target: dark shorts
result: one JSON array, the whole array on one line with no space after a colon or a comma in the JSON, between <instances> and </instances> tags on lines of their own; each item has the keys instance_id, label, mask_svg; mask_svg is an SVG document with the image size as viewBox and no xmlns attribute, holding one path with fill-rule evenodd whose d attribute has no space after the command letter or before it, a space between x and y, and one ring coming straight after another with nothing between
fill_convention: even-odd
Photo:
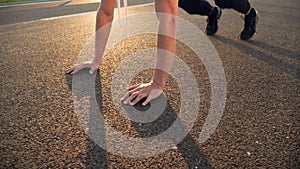
<instances>
[{"instance_id":1,"label":"dark shorts","mask_svg":"<svg viewBox=\"0 0 300 169\"><path fill-rule=\"evenodd\" d=\"M212 7L207 0L179 0L179 7L183 9L190 14L196 14L208 16L210 13L212 9ZM221 8L226 9L224 8L233 9L244 14L248 12L250 9L250 4L248 0L215 0L215 4Z\"/></svg>"}]
</instances>

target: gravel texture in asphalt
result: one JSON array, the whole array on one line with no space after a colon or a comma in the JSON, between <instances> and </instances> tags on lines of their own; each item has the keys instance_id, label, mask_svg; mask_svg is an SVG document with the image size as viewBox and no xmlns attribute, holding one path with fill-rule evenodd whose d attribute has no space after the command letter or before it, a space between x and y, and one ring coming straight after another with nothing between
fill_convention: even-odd
<instances>
[{"instance_id":1,"label":"gravel texture in asphalt","mask_svg":"<svg viewBox=\"0 0 300 169\"><path fill-rule=\"evenodd\" d=\"M219 54L225 69L227 88L225 111L217 128L211 137L202 145L198 141L201 130L209 111L211 98L211 86L209 77L204 65L187 45L178 40L176 53L189 67L196 79L200 96L199 112L193 128L183 140L168 151L152 157L140 158L133 158L117 155L107 151L95 143L86 133L87 128L82 127L74 109L74 99L80 98L87 99L90 94L80 95L71 92L73 76L64 74L67 68L77 62L77 57L87 41L94 34L95 24L95 13L52 20L10 24L3 23L0 27L1 52L0 87L0 136L0 168L299 168L299 102L300 52L298 39L300 27L299 1L293 0L282 1L278 0L267 0L263 1L253 0L252 4L256 7L261 16L258 26L258 34L251 40L245 42L237 38L243 23L240 14L229 10L224 10L220 22L220 28L217 34L209 39ZM117 67L126 56L145 48L155 47L157 37L152 34L141 34L126 39L114 46L106 55L96 75L95 84L96 100L105 118L107 124L125 136L149 138L163 132L173 124L180 109L181 99L178 84L172 76L168 80L165 92L168 103L164 112L158 119L150 123L142 124L133 122L120 115L112 100L111 81ZM206 22L204 17L189 15L180 9L180 16L205 31ZM146 82L151 79L152 70L145 70L135 76L131 84ZM154 12L154 6L130 8L128 13ZM107 144L114 142L122 142L122 138L113 140L107 135ZM78 76L83 78L91 76L85 71L81 71ZM148 147L155 149L161 142L155 142ZM94 119L90 117L86 122L90 122ZM184 130L185 121L181 121ZM7 12L0 9L0 14ZM187 111L196 107L190 106ZM131 69L136 67L134 62ZM131 145L135 151L135 145Z\"/></svg>"}]
</instances>

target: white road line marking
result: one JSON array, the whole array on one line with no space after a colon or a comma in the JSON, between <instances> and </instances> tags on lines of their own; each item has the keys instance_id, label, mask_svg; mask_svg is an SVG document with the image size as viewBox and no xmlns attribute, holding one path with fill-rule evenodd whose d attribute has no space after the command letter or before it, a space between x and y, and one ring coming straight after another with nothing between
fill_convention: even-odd
<instances>
[{"instance_id":1,"label":"white road line marking","mask_svg":"<svg viewBox=\"0 0 300 169\"><path fill-rule=\"evenodd\" d=\"M88 12L76 14L66 15L54 17L39 19L40 20L35 20L31 21L23 22L16 23L4 25L0 25L0 27L6 26L10 26L14 25L21 24L33 23L39 21L46 21L59 19L72 17L85 15L89 14L96 13L96 11L91 11L93 12ZM130 6L127 8L133 8L146 6L150 6L154 4L155 3L146 3L148 4L143 4Z\"/></svg>"},{"instance_id":2,"label":"white road line marking","mask_svg":"<svg viewBox=\"0 0 300 169\"><path fill-rule=\"evenodd\" d=\"M141 4L138 5L128 6L128 8L133 8L138 7L149 6L154 5L154 2L151 3Z\"/></svg>"},{"instance_id":3,"label":"white road line marking","mask_svg":"<svg viewBox=\"0 0 300 169\"><path fill-rule=\"evenodd\" d=\"M76 14L67 15L55 17L45 18L39 20L43 21L54 20L59 19L71 17L75 16L79 16L89 14L95 13L97 11L91 11L93 12L88 12ZM146 6L150 6L154 4L155 3L146 3L148 4L143 4L130 6L127 8L133 8Z\"/></svg>"},{"instance_id":4,"label":"white road line marking","mask_svg":"<svg viewBox=\"0 0 300 169\"><path fill-rule=\"evenodd\" d=\"M73 1L71 0L58 0L54 1L45 1L37 2L33 2L29 3L31 2L25 3L15 4L11 4L0 6L0 8L12 7L19 6L34 5L40 4L55 3L60 2L64 2Z\"/></svg>"},{"instance_id":5,"label":"white road line marking","mask_svg":"<svg viewBox=\"0 0 300 169\"><path fill-rule=\"evenodd\" d=\"M54 17L46 18L41 19L33 21L33 22L38 21L46 21L59 19L72 17L76 16L80 16L89 14L96 13L96 11L91 11L93 12L88 12L76 14L66 15ZM25 23L24 21L23 23Z\"/></svg>"}]
</instances>

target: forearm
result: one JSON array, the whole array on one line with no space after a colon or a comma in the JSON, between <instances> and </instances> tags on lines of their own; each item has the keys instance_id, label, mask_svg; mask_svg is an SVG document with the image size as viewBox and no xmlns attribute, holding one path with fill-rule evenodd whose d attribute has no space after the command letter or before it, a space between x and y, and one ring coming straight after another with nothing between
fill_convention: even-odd
<instances>
[{"instance_id":1,"label":"forearm","mask_svg":"<svg viewBox=\"0 0 300 169\"><path fill-rule=\"evenodd\" d=\"M95 51L93 63L100 64L101 61L104 53L105 48L109 35L111 28L111 26L113 19L114 1L108 0L109 1L105 1L103 0L101 5L97 12L96 20L95 47Z\"/></svg>"},{"instance_id":2,"label":"forearm","mask_svg":"<svg viewBox=\"0 0 300 169\"><path fill-rule=\"evenodd\" d=\"M158 35L157 46L157 52L156 67L153 76L153 82L157 84L162 89L163 89L165 85L168 78L169 73L172 65L172 63L174 56L176 40L175 38L166 36L167 35Z\"/></svg>"},{"instance_id":3,"label":"forearm","mask_svg":"<svg viewBox=\"0 0 300 169\"><path fill-rule=\"evenodd\" d=\"M153 78L153 82L162 88L165 86L172 64L173 59L175 51L176 41L177 19L178 21L177 15L178 9L176 0L169 0L161 1L157 0L156 3L160 3L160 4L156 6L157 18L158 16L159 22L158 34L157 45L157 53L156 68L154 72Z\"/></svg>"}]
</instances>

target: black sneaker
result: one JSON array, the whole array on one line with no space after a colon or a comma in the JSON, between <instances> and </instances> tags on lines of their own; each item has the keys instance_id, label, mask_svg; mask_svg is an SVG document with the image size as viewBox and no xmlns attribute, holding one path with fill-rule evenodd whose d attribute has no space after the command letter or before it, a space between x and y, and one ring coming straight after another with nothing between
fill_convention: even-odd
<instances>
[{"instance_id":1,"label":"black sneaker","mask_svg":"<svg viewBox=\"0 0 300 169\"><path fill-rule=\"evenodd\" d=\"M218 29L218 21L220 18L222 13L221 8L220 9L217 5L216 7L213 7L211 14L208 16L207 21L206 34L208 35L212 35L216 33Z\"/></svg>"},{"instance_id":2,"label":"black sneaker","mask_svg":"<svg viewBox=\"0 0 300 169\"><path fill-rule=\"evenodd\" d=\"M252 36L256 33L256 29L257 23L259 19L258 12L253 8L252 7L248 15L246 17L245 15L244 22L244 26L243 30L240 35L240 39L244 40L248 40L248 39L252 38Z\"/></svg>"}]
</instances>

